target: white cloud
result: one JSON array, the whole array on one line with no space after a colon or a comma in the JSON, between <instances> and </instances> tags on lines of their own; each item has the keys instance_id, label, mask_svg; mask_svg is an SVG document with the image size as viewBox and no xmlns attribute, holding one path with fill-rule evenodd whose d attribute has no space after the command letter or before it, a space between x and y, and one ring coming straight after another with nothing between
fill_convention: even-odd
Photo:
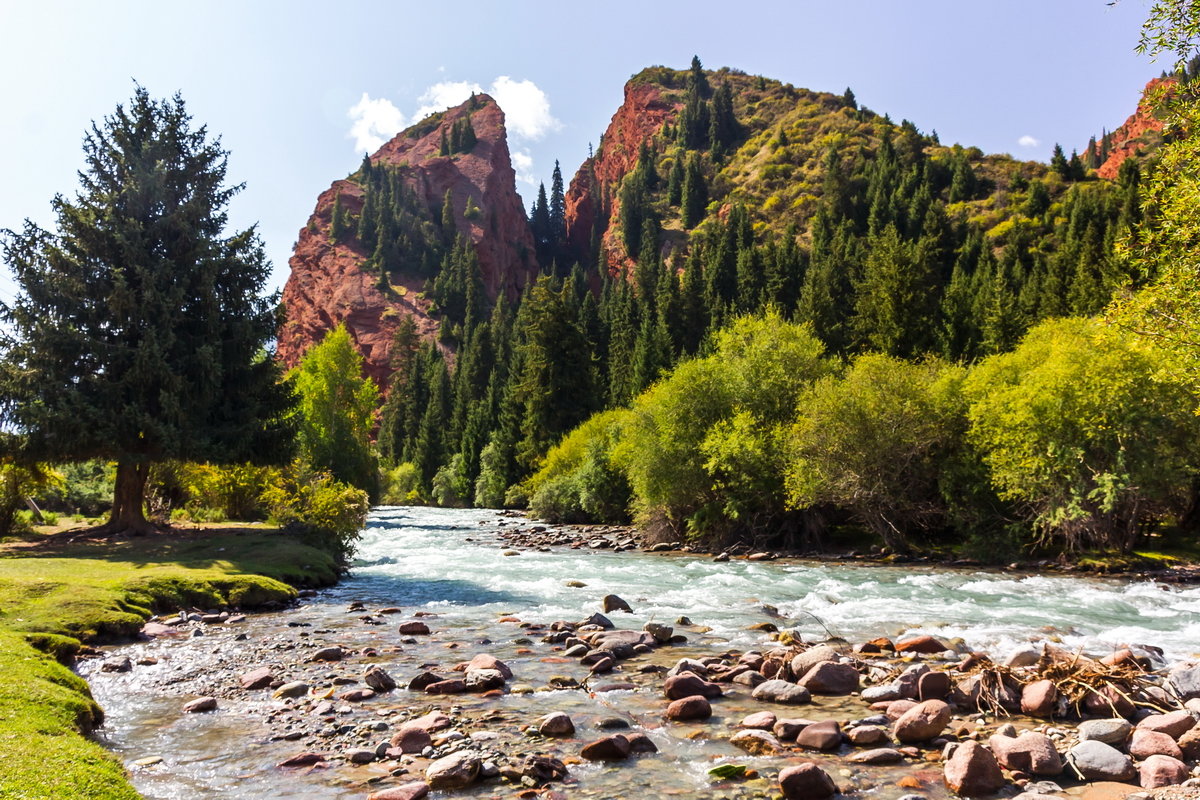
<instances>
[{"instance_id":1,"label":"white cloud","mask_svg":"<svg viewBox=\"0 0 1200 800\"><path fill-rule=\"evenodd\" d=\"M518 180L531 186L537 186L537 181L533 173L533 160L530 154L527 150L515 150L511 152L511 160Z\"/></svg>"},{"instance_id":2,"label":"white cloud","mask_svg":"<svg viewBox=\"0 0 1200 800\"><path fill-rule=\"evenodd\" d=\"M405 116L386 98L371 99L365 91L359 102L348 110L348 115L353 121L349 136L355 140L356 152L374 152L406 126Z\"/></svg>"},{"instance_id":3,"label":"white cloud","mask_svg":"<svg viewBox=\"0 0 1200 800\"><path fill-rule=\"evenodd\" d=\"M484 90L476 83L464 81L444 81L431 85L418 99L420 106L414 114L414 120L420 120L432 114L460 104L468 99L472 92L479 93Z\"/></svg>"},{"instance_id":4,"label":"white cloud","mask_svg":"<svg viewBox=\"0 0 1200 800\"><path fill-rule=\"evenodd\" d=\"M1023 147L1030 148L1039 146L1040 143L1038 139L1030 135L1023 135L1018 140L1018 144Z\"/></svg>"},{"instance_id":5,"label":"white cloud","mask_svg":"<svg viewBox=\"0 0 1200 800\"><path fill-rule=\"evenodd\" d=\"M562 124L551 114L549 99L543 91L530 80L517 81L507 76L500 76L493 80L491 94L505 113L507 126L517 138L534 141L543 137L546 133L559 130Z\"/></svg>"}]
</instances>

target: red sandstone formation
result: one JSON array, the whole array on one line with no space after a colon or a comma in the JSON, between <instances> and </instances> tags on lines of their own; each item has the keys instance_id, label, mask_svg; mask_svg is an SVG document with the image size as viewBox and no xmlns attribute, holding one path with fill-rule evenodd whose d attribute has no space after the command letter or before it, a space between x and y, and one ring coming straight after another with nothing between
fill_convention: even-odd
<instances>
[{"instance_id":1,"label":"red sandstone formation","mask_svg":"<svg viewBox=\"0 0 1200 800\"><path fill-rule=\"evenodd\" d=\"M1122 125L1112 132L1112 138L1108 159L1096 169L1099 177L1112 180L1117 177L1121 164L1128 158L1133 156L1153 138L1163 130L1163 122L1154 115L1153 100L1157 88L1164 84L1174 84L1174 78L1155 78L1146 85L1137 109Z\"/></svg>"},{"instance_id":2,"label":"red sandstone formation","mask_svg":"<svg viewBox=\"0 0 1200 800\"><path fill-rule=\"evenodd\" d=\"M396 136L371 157L372 164L397 168L437 219L447 189L451 192L457 230L468 236L476 246L485 287L492 299L502 291L514 296L536 270L533 241L515 185L515 175L508 150L503 112L488 95L477 95L473 111L467 103L447 111L432 123L425 121ZM278 355L289 368L296 365L305 351L340 323L344 323L363 354L366 372L385 389L390 372L390 349L395 328L404 314L412 313L423 337L435 336L439 322L429 316L429 302L419 297L425 280L411 275L393 276L393 285L404 287L403 292L385 295L374 286L378 275L365 266L369 256L352 236L337 244L330 241L330 223L335 202L340 194L342 208L351 218L361 211L364 190L351 180L338 180L318 198L316 209L302 230L289 264L292 271L282 294L287 316L279 335ZM470 153L438 156L443 132L469 114L478 141ZM480 210L471 220L463 216L469 197Z\"/></svg>"}]
</instances>

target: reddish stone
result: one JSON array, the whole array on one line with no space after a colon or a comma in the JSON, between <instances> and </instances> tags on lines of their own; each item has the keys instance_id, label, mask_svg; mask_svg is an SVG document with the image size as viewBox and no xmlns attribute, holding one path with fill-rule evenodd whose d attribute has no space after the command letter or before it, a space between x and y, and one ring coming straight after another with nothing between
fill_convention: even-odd
<instances>
[{"instance_id":1,"label":"reddish stone","mask_svg":"<svg viewBox=\"0 0 1200 800\"><path fill-rule=\"evenodd\" d=\"M403 635L428 635L431 631L426 623L418 621L411 621L400 624L398 632Z\"/></svg>"},{"instance_id":2,"label":"reddish stone","mask_svg":"<svg viewBox=\"0 0 1200 800\"><path fill-rule=\"evenodd\" d=\"M967 741L958 745L954 752L944 765L944 781L949 789L962 797L977 797L993 794L1005 785L1006 781L1000 767L995 758L986 748L974 741Z\"/></svg>"},{"instance_id":3,"label":"reddish stone","mask_svg":"<svg viewBox=\"0 0 1200 800\"><path fill-rule=\"evenodd\" d=\"M367 800L421 800L427 796L429 791L429 785L418 781L386 789L370 794Z\"/></svg>"},{"instance_id":4,"label":"reddish stone","mask_svg":"<svg viewBox=\"0 0 1200 800\"><path fill-rule=\"evenodd\" d=\"M944 701L933 699L915 705L904 713L895 723L894 734L899 742L912 743L927 741L941 734L950 721L951 717L950 708Z\"/></svg>"},{"instance_id":5,"label":"reddish stone","mask_svg":"<svg viewBox=\"0 0 1200 800\"><path fill-rule=\"evenodd\" d=\"M1057 707L1057 690L1055 684L1049 680L1038 680L1023 686L1021 694L1021 711L1030 716L1045 718L1052 717Z\"/></svg>"},{"instance_id":6,"label":"reddish stone","mask_svg":"<svg viewBox=\"0 0 1200 800\"><path fill-rule=\"evenodd\" d=\"M416 754L421 752L427 747L432 746L432 738L427 730L419 725L410 722L401 726L392 737L390 741L391 748L399 750L401 754Z\"/></svg>"},{"instance_id":7,"label":"reddish stone","mask_svg":"<svg viewBox=\"0 0 1200 800\"><path fill-rule=\"evenodd\" d=\"M629 740L624 735L616 734L589 743L583 746L580 752L582 758L592 761L607 761L622 760L630 756L631 748Z\"/></svg>"},{"instance_id":8,"label":"reddish stone","mask_svg":"<svg viewBox=\"0 0 1200 800\"><path fill-rule=\"evenodd\" d=\"M838 788L831 777L817 765L812 763L803 763L799 765L784 768L779 775L780 788L785 800L822 800L838 793Z\"/></svg>"},{"instance_id":9,"label":"reddish stone","mask_svg":"<svg viewBox=\"0 0 1200 800\"><path fill-rule=\"evenodd\" d=\"M1136 759L1145 759L1153 755L1162 755L1171 757L1175 759L1183 759L1183 754L1175 740L1165 733L1138 728L1133 731L1128 748L1128 753Z\"/></svg>"},{"instance_id":10,"label":"reddish stone","mask_svg":"<svg viewBox=\"0 0 1200 800\"><path fill-rule=\"evenodd\" d=\"M702 678L690 672L684 672L668 677L664 685L664 692L667 699L675 700L696 695L712 699L723 695L723 691L717 684L706 681Z\"/></svg>"},{"instance_id":11,"label":"reddish stone","mask_svg":"<svg viewBox=\"0 0 1200 800\"><path fill-rule=\"evenodd\" d=\"M665 712L665 718L672 720L681 721L707 719L712 715L711 705L705 697L697 695L677 699L670 703Z\"/></svg>"},{"instance_id":12,"label":"reddish stone","mask_svg":"<svg viewBox=\"0 0 1200 800\"><path fill-rule=\"evenodd\" d=\"M945 672L934 671L922 675L918 681L918 699L923 700L937 699L941 700L945 699L951 690L952 684L949 674Z\"/></svg>"},{"instance_id":13,"label":"reddish stone","mask_svg":"<svg viewBox=\"0 0 1200 800\"><path fill-rule=\"evenodd\" d=\"M841 745L843 737L837 722L831 719L811 724L799 731L795 740L797 745L804 748L825 751L837 749Z\"/></svg>"},{"instance_id":14,"label":"reddish stone","mask_svg":"<svg viewBox=\"0 0 1200 800\"><path fill-rule=\"evenodd\" d=\"M920 635L896 643L895 648L896 652L905 653L917 653L930 654L941 653L949 649L943 644L932 636L926 635Z\"/></svg>"},{"instance_id":15,"label":"reddish stone","mask_svg":"<svg viewBox=\"0 0 1200 800\"><path fill-rule=\"evenodd\" d=\"M1143 789L1150 790L1163 787L1181 784L1191 776L1188 768L1181 760L1165 755L1150 755L1139 767L1139 783Z\"/></svg>"}]
</instances>

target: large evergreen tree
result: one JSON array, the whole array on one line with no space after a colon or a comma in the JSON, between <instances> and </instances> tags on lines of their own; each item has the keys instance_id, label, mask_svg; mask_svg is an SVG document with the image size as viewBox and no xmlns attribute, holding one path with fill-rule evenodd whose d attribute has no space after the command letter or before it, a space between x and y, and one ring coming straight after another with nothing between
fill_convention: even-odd
<instances>
[{"instance_id":1,"label":"large evergreen tree","mask_svg":"<svg viewBox=\"0 0 1200 800\"><path fill-rule=\"evenodd\" d=\"M84 136L85 166L76 198L55 197L56 230L51 233L27 221L23 231L5 233L5 254L20 291L3 315L7 326L0 387L6 443L18 459L63 461L102 458L117 461L115 496L108 531L142 533L152 529L144 515L144 489L151 464L168 458L221 462L286 460L291 456L293 399L265 348L275 333L275 299L262 294L271 269L254 228L228 233L226 206L241 187L226 185L227 153L204 127L194 129L181 96L156 101L140 86L128 106L123 105Z\"/></svg>"}]
</instances>

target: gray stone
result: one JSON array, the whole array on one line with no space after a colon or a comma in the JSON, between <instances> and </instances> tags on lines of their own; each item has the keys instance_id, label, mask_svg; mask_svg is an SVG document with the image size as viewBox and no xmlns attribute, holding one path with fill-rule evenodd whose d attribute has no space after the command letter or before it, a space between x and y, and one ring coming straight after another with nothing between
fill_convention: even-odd
<instances>
[{"instance_id":1,"label":"gray stone","mask_svg":"<svg viewBox=\"0 0 1200 800\"><path fill-rule=\"evenodd\" d=\"M797 705L811 702L811 693L807 688L785 681L776 679L763 681L752 691L752 698L759 700L789 705Z\"/></svg>"},{"instance_id":2,"label":"gray stone","mask_svg":"<svg viewBox=\"0 0 1200 800\"><path fill-rule=\"evenodd\" d=\"M481 761L478 755L470 751L460 751L438 759L430 764L426 770L426 781L433 790L449 790L465 788L475 782L480 773Z\"/></svg>"},{"instance_id":3,"label":"gray stone","mask_svg":"<svg viewBox=\"0 0 1200 800\"><path fill-rule=\"evenodd\" d=\"M1106 719L1088 720L1081 723L1078 727L1078 733L1081 741L1094 741L1109 745L1124 745L1130 734L1132 726L1128 721L1118 718Z\"/></svg>"},{"instance_id":4,"label":"gray stone","mask_svg":"<svg viewBox=\"0 0 1200 800\"><path fill-rule=\"evenodd\" d=\"M1125 781L1132 779L1137 773L1130 757L1110 746L1098 740L1084 740L1068 751L1067 760L1086 780Z\"/></svg>"}]
</instances>

